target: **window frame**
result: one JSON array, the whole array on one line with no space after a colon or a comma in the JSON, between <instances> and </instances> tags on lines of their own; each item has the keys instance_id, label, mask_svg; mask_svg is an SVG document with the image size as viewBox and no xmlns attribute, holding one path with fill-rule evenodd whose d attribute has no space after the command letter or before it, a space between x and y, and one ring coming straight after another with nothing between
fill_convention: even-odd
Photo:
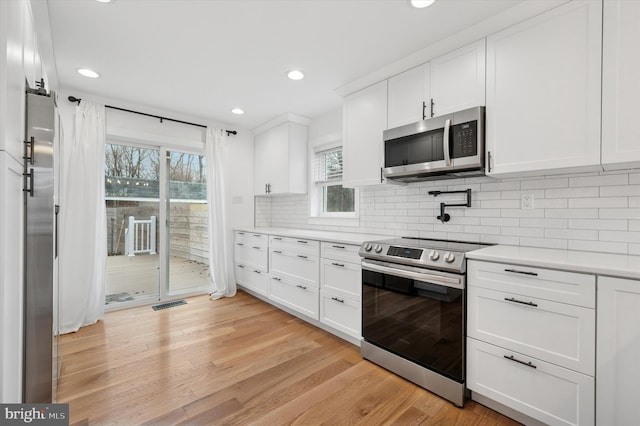
<instances>
[{"instance_id":1,"label":"window frame","mask_svg":"<svg viewBox=\"0 0 640 426\"><path fill-rule=\"evenodd\" d=\"M320 145L313 146L310 152L309 182L310 224L329 224L336 225L341 219L343 223L338 224L348 226L357 226L359 222L360 193L358 188L352 188L354 191L354 212L328 212L324 211L325 204L324 200L325 196L325 188L329 186L342 185L342 179L338 180L331 180L318 183L316 174L317 170L315 166L317 154L322 152L340 147L342 149L342 140L334 140L330 142Z\"/></svg>"}]
</instances>

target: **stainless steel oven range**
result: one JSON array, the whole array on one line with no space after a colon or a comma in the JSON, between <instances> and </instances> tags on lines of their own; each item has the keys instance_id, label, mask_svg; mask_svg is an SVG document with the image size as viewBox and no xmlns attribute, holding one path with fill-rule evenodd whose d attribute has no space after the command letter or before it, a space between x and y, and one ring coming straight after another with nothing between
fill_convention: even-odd
<instances>
[{"instance_id":1,"label":"stainless steel oven range","mask_svg":"<svg viewBox=\"0 0 640 426\"><path fill-rule=\"evenodd\" d=\"M362 340L361 351L363 357L462 407L465 396L465 382L466 252L488 246L487 244L429 239L398 238L389 240L364 242L358 252L362 258Z\"/></svg>"}]
</instances>

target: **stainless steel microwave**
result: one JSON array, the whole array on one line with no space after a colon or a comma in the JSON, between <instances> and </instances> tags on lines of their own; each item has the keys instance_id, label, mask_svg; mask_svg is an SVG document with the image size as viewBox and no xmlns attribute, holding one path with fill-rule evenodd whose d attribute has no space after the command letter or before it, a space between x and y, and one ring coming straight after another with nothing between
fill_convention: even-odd
<instances>
[{"instance_id":1,"label":"stainless steel microwave","mask_svg":"<svg viewBox=\"0 0 640 426\"><path fill-rule=\"evenodd\" d=\"M387 130L383 132L385 154L383 176L388 179L406 182L484 175L485 123L485 107L477 107L428 119L407 125Z\"/></svg>"}]
</instances>

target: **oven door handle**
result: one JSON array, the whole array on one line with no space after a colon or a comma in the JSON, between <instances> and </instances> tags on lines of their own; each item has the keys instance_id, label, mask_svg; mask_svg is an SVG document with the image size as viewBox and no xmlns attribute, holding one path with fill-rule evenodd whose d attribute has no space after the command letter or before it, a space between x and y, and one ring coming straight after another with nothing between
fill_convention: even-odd
<instances>
[{"instance_id":1,"label":"oven door handle","mask_svg":"<svg viewBox=\"0 0 640 426\"><path fill-rule=\"evenodd\" d=\"M393 268L371 263L363 260L362 263L362 268L371 271L400 277L419 281L441 285L448 287L460 289L465 289L459 278L455 278L419 272L415 272Z\"/></svg>"}]
</instances>

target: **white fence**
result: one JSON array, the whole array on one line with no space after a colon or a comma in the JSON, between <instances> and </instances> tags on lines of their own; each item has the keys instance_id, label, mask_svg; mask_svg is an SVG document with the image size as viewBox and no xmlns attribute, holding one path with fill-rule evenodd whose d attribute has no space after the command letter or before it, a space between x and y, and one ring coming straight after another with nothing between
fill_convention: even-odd
<instances>
[{"instance_id":1,"label":"white fence","mask_svg":"<svg viewBox=\"0 0 640 426\"><path fill-rule=\"evenodd\" d=\"M133 216L129 216L128 227L125 232L125 254L128 256L133 256L144 253L151 254L156 254L156 216L152 216L147 220L136 220Z\"/></svg>"}]
</instances>

